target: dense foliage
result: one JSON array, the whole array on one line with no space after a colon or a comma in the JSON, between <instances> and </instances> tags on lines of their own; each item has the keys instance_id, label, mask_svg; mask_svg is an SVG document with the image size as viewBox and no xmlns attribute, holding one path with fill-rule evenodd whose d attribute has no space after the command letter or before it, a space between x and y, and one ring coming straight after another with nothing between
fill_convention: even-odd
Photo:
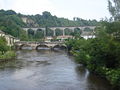
<instances>
[{"instance_id":1,"label":"dense foliage","mask_svg":"<svg viewBox=\"0 0 120 90\"><path fill-rule=\"evenodd\" d=\"M87 66L87 67L90 71L100 75L101 76L107 78L113 86L118 87L120 87L120 54L119 56L120 48L120 36L119 31L120 33L120 28L119 24L120 22L110 22L112 23L106 22L102 22L102 23L101 27L96 28L96 38L86 40L82 38L78 39L69 40L66 44L67 45L69 50L75 55L76 59L79 63L82 63Z\"/></svg>"},{"instance_id":2,"label":"dense foliage","mask_svg":"<svg viewBox=\"0 0 120 90\"><path fill-rule=\"evenodd\" d=\"M3 54L8 50L9 50L9 46L8 48L7 43L5 39L6 38L0 37L0 53Z\"/></svg>"},{"instance_id":3,"label":"dense foliage","mask_svg":"<svg viewBox=\"0 0 120 90\"><path fill-rule=\"evenodd\" d=\"M67 43L66 41L66 46L67 44L69 50L75 55L76 59L78 62L83 64L86 65L89 70L94 73L98 74L102 77L104 77L112 84L115 89L113 90L119 90L120 88L120 0L108 0L109 8L110 14L111 12L112 17L109 21L105 21L101 22L101 26L97 28L96 27L95 33L96 37L91 39L86 40L82 38L70 40Z\"/></svg>"},{"instance_id":4,"label":"dense foliage","mask_svg":"<svg viewBox=\"0 0 120 90\"><path fill-rule=\"evenodd\" d=\"M113 19L115 20L113 21L120 21L120 0L108 0L109 5L108 6L110 13L111 14Z\"/></svg>"},{"instance_id":5,"label":"dense foliage","mask_svg":"<svg viewBox=\"0 0 120 90\"><path fill-rule=\"evenodd\" d=\"M22 39L26 38L25 31L23 31L21 27L24 27L25 25L26 24L22 21L21 17L20 19L19 16L16 14L17 13L11 10L6 11L2 10L0 10L0 30L2 30L7 34L9 34L15 37Z\"/></svg>"},{"instance_id":6,"label":"dense foliage","mask_svg":"<svg viewBox=\"0 0 120 90\"><path fill-rule=\"evenodd\" d=\"M27 27L32 27L30 26L35 27L37 26L42 27L47 27L45 26L51 27L55 27L59 26L57 27L66 26L94 26L98 25L98 22L95 20L86 20L79 18L75 17L77 18L74 18L74 20L70 20L65 18L59 18L56 16L51 15L51 13L46 11L42 13L42 15L39 14L35 15L28 15L30 16L21 15L21 17L25 17L32 20L34 22L28 22Z\"/></svg>"},{"instance_id":7,"label":"dense foliage","mask_svg":"<svg viewBox=\"0 0 120 90\"><path fill-rule=\"evenodd\" d=\"M8 46L6 41L4 37L0 37L0 60L10 59L15 57L16 55L14 51L11 51L11 48Z\"/></svg>"}]
</instances>

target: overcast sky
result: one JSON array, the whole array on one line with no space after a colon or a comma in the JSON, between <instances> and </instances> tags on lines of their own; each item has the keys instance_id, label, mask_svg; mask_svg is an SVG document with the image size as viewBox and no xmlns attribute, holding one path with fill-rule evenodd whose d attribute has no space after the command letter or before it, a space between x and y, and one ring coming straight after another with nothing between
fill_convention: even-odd
<instances>
[{"instance_id":1,"label":"overcast sky","mask_svg":"<svg viewBox=\"0 0 120 90\"><path fill-rule=\"evenodd\" d=\"M6 10L11 9L16 11L17 12L24 14L31 14L29 15L34 14L32 15L37 14L42 14L43 11L47 11L51 12L52 15L55 15L59 17L64 17L69 19L73 19L73 17L79 17L85 19L95 19L100 20L102 18L108 17L110 16L108 10L108 5L107 1L109 0L0 0L0 9L4 9Z\"/></svg>"}]
</instances>

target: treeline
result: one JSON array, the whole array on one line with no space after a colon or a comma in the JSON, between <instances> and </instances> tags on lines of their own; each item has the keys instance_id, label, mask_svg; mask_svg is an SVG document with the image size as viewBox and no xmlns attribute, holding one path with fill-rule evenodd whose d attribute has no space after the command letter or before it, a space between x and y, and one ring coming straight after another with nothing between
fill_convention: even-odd
<instances>
[{"instance_id":1,"label":"treeline","mask_svg":"<svg viewBox=\"0 0 120 90\"><path fill-rule=\"evenodd\" d=\"M59 18L56 16L52 16L50 12L44 11L46 12L43 12L41 16L40 14L34 15L28 15L30 16L21 15L21 17L25 17L29 19L33 20L33 22L28 22L27 26L29 27L33 26L31 27L35 27L34 24L37 26L42 27L46 27L46 26L51 27L55 27L59 26L57 27L68 26L94 26L98 25L98 22L95 20L85 20L77 17L72 20L71 20L64 18Z\"/></svg>"},{"instance_id":2,"label":"treeline","mask_svg":"<svg viewBox=\"0 0 120 90\"><path fill-rule=\"evenodd\" d=\"M9 34L15 37L22 39L22 40L27 38L26 33L25 35L25 31L22 30L22 27L26 26L26 25L18 15L17 13L11 10L6 11L2 10L0 10L0 30L4 31L6 34Z\"/></svg>"}]
</instances>

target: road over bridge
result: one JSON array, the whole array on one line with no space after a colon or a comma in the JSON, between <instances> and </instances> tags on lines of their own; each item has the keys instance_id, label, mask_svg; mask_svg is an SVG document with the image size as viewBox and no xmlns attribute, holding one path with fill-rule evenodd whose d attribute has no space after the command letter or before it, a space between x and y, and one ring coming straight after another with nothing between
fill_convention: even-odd
<instances>
[{"instance_id":1,"label":"road over bridge","mask_svg":"<svg viewBox=\"0 0 120 90\"><path fill-rule=\"evenodd\" d=\"M15 45L16 49L22 49L22 47L30 47L34 50L36 50L40 47L44 48L45 47L52 49L57 48L66 48L66 44L65 46L64 42L39 42L25 41L18 41L20 42L16 42Z\"/></svg>"}]
</instances>

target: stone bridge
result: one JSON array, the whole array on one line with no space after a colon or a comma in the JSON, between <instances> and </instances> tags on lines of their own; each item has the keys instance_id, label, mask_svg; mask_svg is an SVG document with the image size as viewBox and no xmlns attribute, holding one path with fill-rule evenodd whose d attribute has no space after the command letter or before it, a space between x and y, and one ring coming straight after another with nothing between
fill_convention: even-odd
<instances>
[{"instance_id":1,"label":"stone bridge","mask_svg":"<svg viewBox=\"0 0 120 90\"><path fill-rule=\"evenodd\" d=\"M56 32L55 34L56 31L54 30L59 29L63 31L63 37L65 34L65 29L69 29L73 31L73 33L76 28L77 28L83 31L83 33L85 29L88 28L93 30L97 27L95 26L81 26L77 27L78 26L74 27L46 27L48 28L52 30L53 30L53 35L56 36ZM36 32L38 30L43 30L44 32L44 37L46 33L46 28L38 27L39 28L35 28L29 27L31 28L23 28L23 31L24 29L27 33L29 29L31 29L35 31Z\"/></svg>"},{"instance_id":2,"label":"stone bridge","mask_svg":"<svg viewBox=\"0 0 120 90\"><path fill-rule=\"evenodd\" d=\"M39 47L46 48L54 49L55 48L67 48L67 46L63 43L65 42L39 42L25 41L18 41L20 42L16 42L15 45L16 49L19 50L20 50L24 47L31 47L31 49L36 50L38 50Z\"/></svg>"}]
</instances>

